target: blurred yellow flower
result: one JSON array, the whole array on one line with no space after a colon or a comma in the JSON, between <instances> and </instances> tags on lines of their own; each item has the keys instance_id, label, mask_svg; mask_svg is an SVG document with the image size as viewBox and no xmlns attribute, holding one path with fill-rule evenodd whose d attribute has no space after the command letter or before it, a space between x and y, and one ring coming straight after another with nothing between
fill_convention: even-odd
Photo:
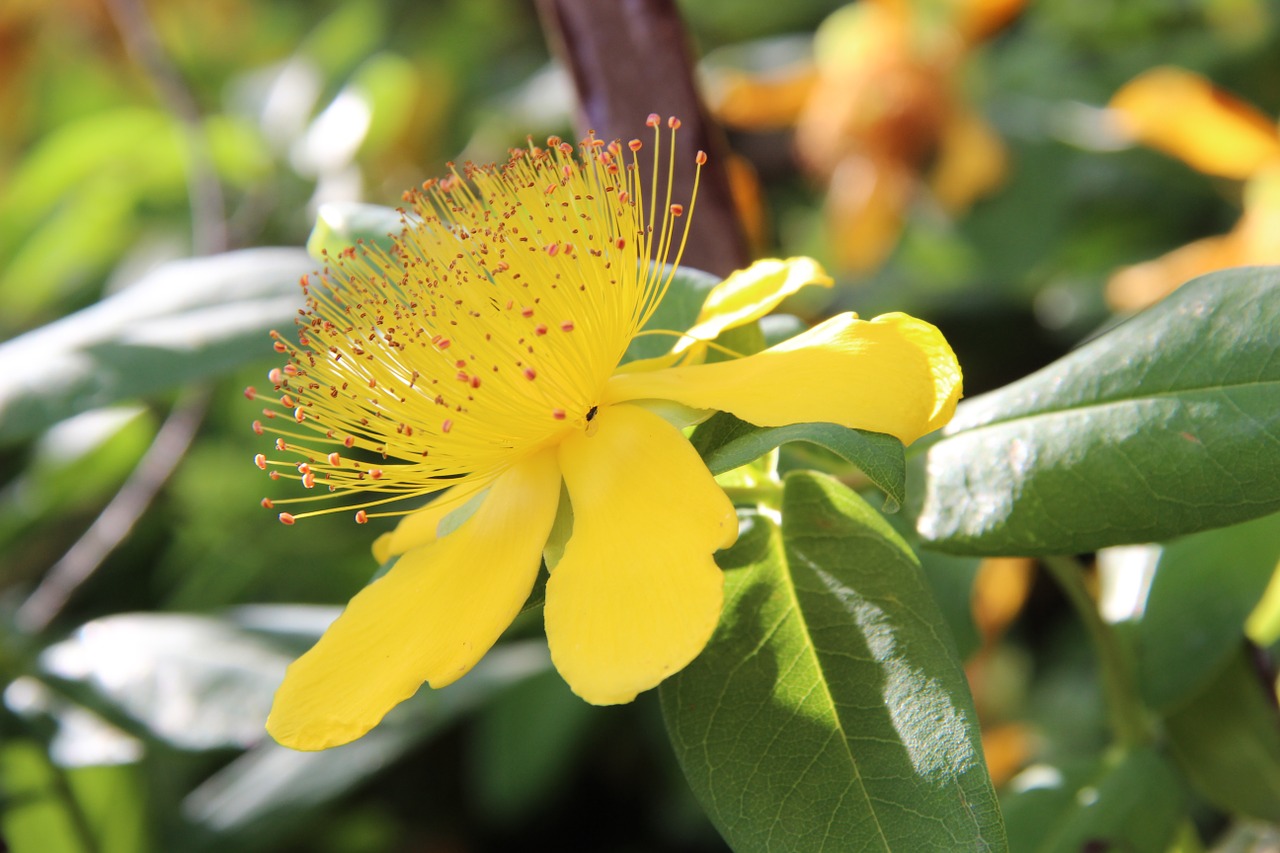
<instances>
[{"instance_id":1,"label":"blurred yellow flower","mask_svg":"<svg viewBox=\"0 0 1280 853\"><path fill-rule=\"evenodd\" d=\"M761 128L796 125L795 146L803 167L827 185L827 219L835 259L846 269L862 272L877 267L896 246L910 203L924 187L946 211L957 215L1000 183L1006 170L1006 150L996 134L965 102L956 83L972 49L1019 14L1024 0L861 0L835 11L815 34L814 61L771 76L730 75L719 88L716 113L730 127Z\"/></svg>"},{"instance_id":2,"label":"blurred yellow flower","mask_svg":"<svg viewBox=\"0 0 1280 853\"><path fill-rule=\"evenodd\" d=\"M444 491L423 509L411 512L374 546L380 561L399 555L392 569L361 591L313 648L289 668L266 726L279 742L298 749L322 749L357 739L425 682L439 688L463 676L499 638L530 595L554 526L572 528L559 560L550 555L544 617L553 662L575 693L594 704L625 703L684 667L704 647L720 617L723 580L712 553L735 542L738 529L734 507L678 428L656 412L684 409L692 421L723 409L761 426L820 421L890 433L908 443L948 421L960 392L960 370L947 343L933 326L898 313L863 321L846 313L758 354L707 364L707 342L726 328L754 321L802 284L830 280L808 259L762 262L716 286L690 333L674 332L669 356L618 367L671 284L687 232L677 225L688 211L670 198L671 163L643 179L630 146L588 138L579 150L553 137L547 147L516 151L504 167L467 166L411 195L405 231L389 255L370 247L348 251L309 292L296 346L276 337L290 363L271 374L286 414L254 425L277 436L278 458L257 457L259 467L325 493L265 505L348 498L344 506L280 516L287 523L334 509L355 509L360 522L388 503ZM572 511L557 520L563 490Z\"/></svg>"},{"instance_id":3,"label":"blurred yellow flower","mask_svg":"<svg viewBox=\"0 0 1280 853\"><path fill-rule=\"evenodd\" d=\"M1160 67L1144 73L1117 91L1110 104L1130 139L1176 157L1204 174L1244 181L1243 215L1228 234L1198 240L1151 261L1124 268L1112 276L1107 286L1107 300L1118 310L1136 310L1156 302L1188 280L1214 270L1243 265L1280 263L1280 134L1275 123L1253 107L1218 88L1202 76L1174 67Z\"/></svg>"}]
</instances>

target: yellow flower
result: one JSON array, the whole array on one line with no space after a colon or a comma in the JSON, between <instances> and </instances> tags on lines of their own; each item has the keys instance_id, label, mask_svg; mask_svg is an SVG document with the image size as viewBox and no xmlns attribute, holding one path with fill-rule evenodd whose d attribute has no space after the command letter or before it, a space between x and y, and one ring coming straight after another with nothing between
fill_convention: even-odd
<instances>
[{"instance_id":1,"label":"yellow flower","mask_svg":"<svg viewBox=\"0 0 1280 853\"><path fill-rule=\"evenodd\" d=\"M517 151L503 168L468 166L412 195L406 229L391 253L352 250L309 291L296 346L276 336L290 363L272 374L289 415L254 425L277 435L281 459L256 458L259 466L325 492L316 499L344 498L362 522L371 508L444 490L433 503L408 515L374 546L379 560L400 557L389 571L360 592L314 647L289 668L266 726L279 742L300 749L321 749L355 740L426 682L437 688L461 678L501 636L531 593L564 493L573 510L558 521L572 530L546 585L544 619L553 662L575 693L598 705L627 702L685 666L705 646L720 616L723 580L712 554L734 542L738 528L735 509L680 430L655 411L724 409L760 426L819 421L889 433L908 443L949 420L960 392L960 373L951 350L934 326L897 313L865 322L845 313L763 353L705 364L706 338L764 315L797 286L826 276L808 260L765 261L715 287L691 336L675 333L672 354L619 368L626 352L667 291L684 241L683 207L670 198L671 163L643 180L634 154L641 146L585 140L580 153L554 137L546 147ZM281 515L288 524L315 512Z\"/></svg>"},{"instance_id":2,"label":"yellow flower","mask_svg":"<svg viewBox=\"0 0 1280 853\"><path fill-rule=\"evenodd\" d=\"M1257 109L1220 89L1198 74L1172 67L1157 67L1140 75L1116 92L1110 104L1128 138L1174 156L1202 173L1246 182L1243 193L1243 214L1231 232L1198 240L1152 260L1121 269L1110 278L1106 292L1109 303L1118 310L1137 310L1154 303L1190 279L1214 270L1243 265L1280 263L1280 141L1276 125Z\"/></svg>"}]
</instances>

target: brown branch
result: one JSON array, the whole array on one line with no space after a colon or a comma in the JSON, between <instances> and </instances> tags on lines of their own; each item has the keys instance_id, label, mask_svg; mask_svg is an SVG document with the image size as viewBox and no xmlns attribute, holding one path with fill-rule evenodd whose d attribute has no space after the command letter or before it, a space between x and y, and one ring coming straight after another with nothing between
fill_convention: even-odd
<instances>
[{"instance_id":1,"label":"brown branch","mask_svg":"<svg viewBox=\"0 0 1280 853\"><path fill-rule=\"evenodd\" d=\"M729 151L722 132L710 117L697 90L693 60L685 29L673 0L540 0L540 10L549 42L571 74L580 102L580 130L594 129L603 139L649 139L652 133L644 124L649 113L679 117L683 124L677 140L677 165L691 164L697 150L705 150L710 158L703 174L684 264L722 275L747 265L749 253L732 198L726 164ZM693 168L677 169L676 196L687 198L692 189Z\"/></svg>"}]
</instances>

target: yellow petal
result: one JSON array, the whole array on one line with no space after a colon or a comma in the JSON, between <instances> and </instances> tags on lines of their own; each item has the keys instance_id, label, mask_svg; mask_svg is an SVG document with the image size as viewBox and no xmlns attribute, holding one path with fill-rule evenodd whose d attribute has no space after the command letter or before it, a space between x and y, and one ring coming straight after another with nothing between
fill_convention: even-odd
<instances>
[{"instance_id":1,"label":"yellow petal","mask_svg":"<svg viewBox=\"0 0 1280 853\"><path fill-rule=\"evenodd\" d=\"M518 464L496 479L477 512L452 534L403 555L393 568L356 595L316 645L289 667L267 722L268 732L283 745L302 750L318 750L346 743L366 734L394 706L413 695L426 680L435 688L451 683L471 669L516 616L532 588L556 509L560 479L554 451L547 450Z\"/></svg>"},{"instance_id":2,"label":"yellow petal","mask_svg":"<svg viewBox=\"0 0 1280 853\"><path fill-rule=\"evenodd\" d=\"M698 341L712 340L724 331L756 320L770 312L787 297L809 284L832 287L834 282L817 261L806 257L793 257L785 260L775 259L758 260L746 269L734 272L717 285L708 293L696 323L672 350L678 354Z\"/></svg>"},{"instance_id":3,"label":"yellow petal","mask_svg":"<svg viewBox=\"0 0 1280 853\"><path fill-rule=\"evenodd\" d=\"M684 667L703 649L718 621L722 603L723 577L711 554L733 543L738 533L734 509L683 435L660 418L634 405L600 407L594 434L576 433L560 446L560 463L575 511L573 533L563 557L550 576L546 591L545 622L553 662L575 693L593 704L625 703Z\"/></svg>"},{"instance_id":4,"label":"yellow petal","mask_svg":"<svg viewBox=\"0 0 1280 853\"><path fill-rule=\"evenodd\" d=\"M440 522L450 513L459 509L488 485L487 481L466 489L451 489L440 495L423 508L405 516L393 531L379 536L372 545L373 555L380 564L407 551L435 541Z\"/></svg>"},{"instance_id":5,"label":"yellow petal","mask_svg":"<svg viewBox=\"0 0 1280 853\"><path fill-rule=\"evenodd\" d=\"M961 393L961 373L952 350L935 326L897 312L863 322L851 314L838 315L800 335L763 352L737 360L613 376L604 394L606 403L648 399L672 400L694 407L728 411L758 426L775 426L807 422L827 422L894 435L907 444L948 422Z\"/></svg>"},{"instance_id":6,"label":"yellow petal","mask_svg":"<svg viewBox=\"0 0 1280 853\"><path fill-rule=\"evenodd\" d=\"M1266 116L1248 104L1215 87L1206 78L1177 68L1163 67L1146 72L1125 85L1112 99L1111 107L1119 112L1125 128L1135 140L1177 157L1203 173L1238 179L1247 178L1262 167L1280 158L1280 138L1274 125Z\"/></svg>"},{"instance_id":7,"label":"yellow petal","mask_svg":"<svg viewBox=\"0 0 1280 853\"><path fill-rule=\"evenodd\" d=\"M1184 283L1206 273L1246 263L1246 245L1238 228L1225 235L1203 238L1169 252L1155 259L1121 269L1110 277L1105 290L1107 302L1117 311L1138 311L1153 304L1171 293Z\"/></svg>"}]
</instances>

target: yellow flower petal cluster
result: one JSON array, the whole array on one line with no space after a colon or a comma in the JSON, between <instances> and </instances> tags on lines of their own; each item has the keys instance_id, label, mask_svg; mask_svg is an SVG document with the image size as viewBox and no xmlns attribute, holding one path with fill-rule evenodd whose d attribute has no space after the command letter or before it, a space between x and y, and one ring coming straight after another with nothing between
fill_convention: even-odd
<instances>
[{"instance_id":1,"label":"yellow flower petal cluster","mask_svg":"<svg viewBox=\"0 0 1280 853\"><path fill-rule=\"evenodd\" d=\"M389 254L368 247L345 252L308 291L296 345L276 336L290 363L272 374L281 402L256 429L278 435L275 457L258 456L259 467L316 491L315 501L337 500L364 522L386 503L442 492L374 545L379 560L399 556L390 570L359 593L313 648L288 668L267 725L278 742L300 749L322 749L357 739L424 684L441 688L468 673L518 614L535 582L565 492L571 511L571 533L547 583L544 616L553 663L577 695L598 704L627 702L685 666L705 646L720 617L723 579L712 555L736 541L736 510L679 429L655 412L673 402L705 412L723 409L759 425L820 421L891 433L907 443L948 421L960 392L960 372L950 348L934 326L897 313L866 322L846 313L761 354L705 364L706 338L761 316L807 281L830 281L807 259L762 262L715 287L693 331L674 334L670 356L618 368L670 285L689 216L670 196L671 163L641 175L636 140L625 146L589 138L578 149L558 140L516 152L504 167L467 166L411 195L405 231ZM329 509L281 514L288 523Z\"/></svg>"}]
</instances>

